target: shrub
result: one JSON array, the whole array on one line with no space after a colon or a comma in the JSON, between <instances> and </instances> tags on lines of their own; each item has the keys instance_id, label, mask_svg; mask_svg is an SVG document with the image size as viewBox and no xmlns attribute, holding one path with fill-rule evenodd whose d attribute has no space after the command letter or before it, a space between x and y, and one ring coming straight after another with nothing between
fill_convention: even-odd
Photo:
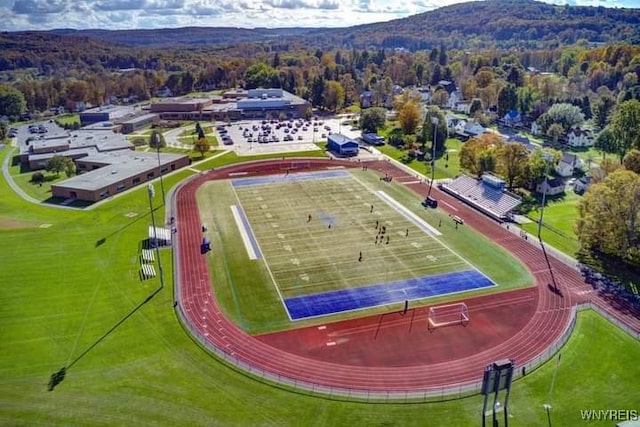
<instances>
[{"instance_id":1,"label":"shrub","mask_svg":"<svg viewBox=\"0 0 640 427\"><path fill-rule=\"evenodd\" d=\"M43 183L45 178L43 173L39 171L37 171L33 173L31 177L31 182L36 183Z\"/></svg>"}]
</instances>

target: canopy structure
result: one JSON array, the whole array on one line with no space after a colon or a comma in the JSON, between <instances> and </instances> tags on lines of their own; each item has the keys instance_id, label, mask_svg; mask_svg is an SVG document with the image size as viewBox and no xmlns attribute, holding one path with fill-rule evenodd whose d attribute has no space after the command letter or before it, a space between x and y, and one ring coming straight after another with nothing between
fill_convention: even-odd
<instances>
[{"instance_id":1,"label":"canopy structure","mask_svg":"<svg viewBox=\"0 0 640 427\"><path fill-rule=\"evenodd\" d=\"M157 246L167 246L171 245L172 235L171 230L163 227L157 227L149 226L148 231L148 238L151 245L154 246L157 244Z\"/></svg>"}]
</instances>

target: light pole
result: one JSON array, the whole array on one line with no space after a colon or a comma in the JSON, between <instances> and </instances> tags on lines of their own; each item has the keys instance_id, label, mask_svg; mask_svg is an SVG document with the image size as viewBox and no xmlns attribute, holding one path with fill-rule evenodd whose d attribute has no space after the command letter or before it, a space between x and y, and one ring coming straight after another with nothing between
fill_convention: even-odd
<instances>
[{"instance_id":1,"label":"light pole","mask_svg":"<svg viewBox=\"0 0 640 427\"><path fill-rule=\"evenodd\" d=\"M553 286L552 291L557 294L560 294L555 278L552 267L545 248L542 238L541 233L543 222L543 217L544 209L546 202L546 195L548 188L548 176L551 163L553 157L548 153L544 153L543 151L542 155L546 163L545 171L545 175L540 214L537 231L537 236L539 240L544 257L548 267L552 282Z\"/></svg>"},{"instance_id":2,"label":"light pole","mask_svg":"<svg viewBox=\"0 0 640 427\"><path fill-rule=\"evenodd\" d=\"M431 178L428 192L427 197L429 197L431 192L432 187L435 175L435 157L436 145L437 129L439 122L438 116L431 116L431 122L434 128L432 145L431 168Z\"/></svg>"},{"instance_id":3,"label":"light pole","mask_svg":"<svg viewBox=\"0 0 640 427\"><path fill-rule=\"evenodd\" d=\"M150 210L153 232L153 237L155 242L155 246L156 258L158 259L159 275L161 288L164 288L163 269L159 249L159 244L157 236L157 231L155 223L155 219L152 201L155 195L155 190L152 183L148 183L148 194Z\"/></svg>"},{"instance_id":4,"label":"light pole","mask_svg":"<svg viewBox=\"0 0 640 427\"><path fill-rule=\"evenodd\" d=\"M165 204L165 193L163 183L162 169L160 157L160 144L161 142L160 135L157 131L154 135L154 136L156 147L158 164L160 176L160 179L162 195L163 207Z\"/></svg>"}]
</instances>

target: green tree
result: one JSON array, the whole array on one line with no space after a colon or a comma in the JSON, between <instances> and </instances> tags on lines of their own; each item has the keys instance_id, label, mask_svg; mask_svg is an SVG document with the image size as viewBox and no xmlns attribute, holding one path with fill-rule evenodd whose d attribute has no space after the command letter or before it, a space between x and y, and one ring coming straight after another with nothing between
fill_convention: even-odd
<instances>
[{"instance_id":1,"label":"green tree","mask_svg":"<svg viewBox=\"0 0 640 427\"><path fill-rule=\"evenodd\" d=\"M612 96L608 95L602 95L597 98L591 105L592 112L594 125L600 129L604 129L609 122L615 105L615 100Z\"/></svg>"},{"instance_id":2,"label":"green tree","mask_svg":"<svg viewBox=\"0 0 640 427\"><path fill-rule=\"evenodd\" d=\"M363 111L360 116L360 126L363 133L376 133L378 129L384 127L386 120L386 110L381 107L372 107L374 108L369 108Z\"/></svg>"},{"instance_id":3,"label":"green tree","mask_svg":"<svg viewBox=\"0 0 640 427\"><path fill-rule=\"evenodd\" d=\"M601 253L618 258L635 265L640 265L640 175L628 170L618 170L610 174L600 183L593 184L578 205L578 217L576 221L575 230L582 248L592 252Z\"/></svg>"},{"instance_id":4,"label":"green tree","mask_svg":"<svg viewBox=\"0 0 640 427\"><path fill-rule=\"evenodd\" d=\"M427 110L423 124L421 138L423 144L430 140L433 144L434 134L434 126L437 126L435 130L435 149L436 153L442 153L445 148L446 139L448 135L446 120L443 113L438 107L432 106ZM431 152L433 152L433 145L431 145ZM437 125L433 123L437 121Z\"/></svg>"},{"instance_id":5,"label":"green tree","mask_svg":"<svg viewBox=\"0 0 640 427\"><path fill-rule=\"evenodd\" d=\"M26 102L23 94L12 86L4 85L0 85L0 116L7 116L13 118L19 117L26 107Z\"/></svg>"},{"instance_id":6,"label":"green tree","mask_svg":"<svg viewBox=\"0 0 640 427\"><path fill-rule=\"evenodd\" d=\"M72 159L62 156L58 155L54 155L51 159L48 160L45 166L46 171L55 173L57 177L63 170L68 177L72 175L75 171L75 164Z\"/></svg>"},{"instance_id":7,"label":"green tree","mask_svg":"<svg viewBox=\"0 0 640 427\"><path fill-rule=\"evenodd\" d=\"M611 129L613 133L617 153L621 162L628 151L632 148L640 148L640 101L634 99L624 102L620 105L613 118L611 124Z\"/></svg>"},{"instance_id":8,"label":"green tree","mask_svg":"<svg viewBox=\"0 0 640 427\"><path fill-rule=\"evenodd\" d=\"M534 185L542 181L548 172L552 170L553 166L558 163L562 155L561 151L549 148L540 148L535 150L529 155L529 159L527 165L527 176L530 183Z\"/></svg>"},{"instance_id":9,"label":"green tree","mask_svg":"<svg viewBox=\"0 0 640 427\"><path fill-rule=\"evenodd\" d=\"M405 135L410 135L414 134L418 125L420 117L420 110L418 104L412 101L411 101L404 104L398 113L398 119L400 126L402 130Z\"/></svg>"},{"instance_id":10,"label":"green tree","mask_svg":"<svg viewBox=\"0 0 640 427\"><path fill-rule=\"evenodd\" d=\"M477 112L481 112L483 111L482 102L479 98L474 98L471 103L469 113L469 115L474 118Z\"/></svg>"},{"instance_id":11,"label":"green tree","mask_svg":"<svg viewBox=\"0 0 640 427\"><path fill-rule=\"evenodd\" d=\"M517 182L524 182L526 178L527 168L529 153L526 147L520 143L508 143L510 144L505 144L498 150L497 157L498 162L497 167L497 171L503 176L507 183L508 188L512 190Z\"/></svg>"},{"instance_id":12,"label":"green tree","mask_svg":"<svg viewBox=\"0 0 640 427\"><path fill-rule=\"evenodd\" d=\"M518 99L516 89L514 85L509 84L501 89L498 94L498 115L502 118L508 111L517 109Z\"/></svg>"},{"instance_id":13,"label":"green tree","mask_svg":"<svg viewBox=\"0 0 640 427\"><path fill-rule=\"evenodd\" d=\"M623 160L623 164L626 169L635 173L640 174L640 150L632 149L625 156Z\"/></svg>"},{"instance_id":14,"label":"green tree","mask_svg":"<svg viewBox=\"0 0 640 427\"><path fill-rule=\"evenodd\" d=\"M4 121L0 121L0 141L4 141L8 136L8 132L9 128L8 124Z\"/></svg>"},{"instance_id":15,"label":"green tree","mask_svg":"<svg viewBox=\"0 0 640 427\"><path fill-rule=\"evenodd\" d=\"M246 68L244 80L247 89L280 87L279 73L273 67L263 62L258 62Z\"/></svg>"},{"instance_id":16,"label":"green tree","mask_svg":"<svg viewBox=\"0 0 640 427\"><path fill-rule=\"evenodd\" d=\"M598 134L594 143L594 147L601 152L604 158L607 153L614 153L616 148L615 143L615 138L610 126L607 126Z\"/></svg>"},{"instance_id":17,"label":"green tree","mask_svg":"<svg viewBox=\"0 0 640 427\"><path fill-rule=\"evenodd\" d=\"M557 103L550 107L549 110L538 119L538 123L541 125L543 132L546 132L551 125L555 123L562 125L563 128L568 130L575 126L581 126L584 122L584 115L579 107L566 103Z\"/></svg>"},{"instance_id":18,"label":"green tree","mask_svg":"<svg viewBox=\"0 0 640 427\"><path fill-rule=\"evenodd\" d=\"M166 142L162 133L157 130L153 130L149 137L148 144L150 148L159 149L157 148L162 148L166 147Z\"/></svg>"},{"instance_id":19,"label":"green tree","mask_svg":"<svg viewBox=\"0 0 640 427\"><path fill-rule=\"evenodd\" d=\"M205 137L201 137L196 140L194 144L194 149L200 153L200 158L204 158L206 152L210 151L211 144L207 138Z\"/></svg>"}]
</instances>

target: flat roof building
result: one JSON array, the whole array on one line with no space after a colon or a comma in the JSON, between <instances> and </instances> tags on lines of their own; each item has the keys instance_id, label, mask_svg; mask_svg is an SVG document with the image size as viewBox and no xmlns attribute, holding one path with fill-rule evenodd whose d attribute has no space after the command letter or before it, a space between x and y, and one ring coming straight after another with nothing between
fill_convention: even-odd
<instances>
[{"instance_id":1,"label":"flat roof building","mask_svg":"<svg viewBox=\"0 0 640 427\"><path fill-rule=\"evenodd\" d=\"M327 140L327 149L339 155L344 156L352 156L357 155L359 150L359 146L358 142L344 135L340 134L329 134Z\"/></svg>"},{"instance_id":2,"label":"flat roof building","mask_svg":"<svg viewBox=\"0 0 640 427\"><path fill-rule=\"evenodd\" d=\"M101 200L151 180L157 177L188 165L190 161L188 155L178 154L139 152L128 150L92 154L76 160L77 170L79 174L52 186L52 195L56 197L94 202Z\"/></svg>"}]
</instances>

